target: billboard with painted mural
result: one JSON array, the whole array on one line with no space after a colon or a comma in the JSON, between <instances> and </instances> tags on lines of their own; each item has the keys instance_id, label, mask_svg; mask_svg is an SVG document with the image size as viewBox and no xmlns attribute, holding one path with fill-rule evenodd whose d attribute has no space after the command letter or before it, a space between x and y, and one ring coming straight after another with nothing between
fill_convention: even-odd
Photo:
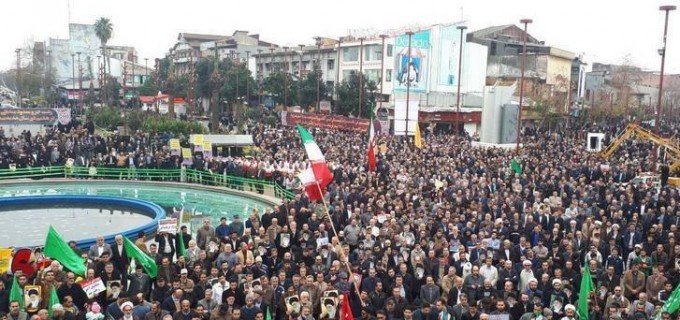
<instances>
[{"instance_id":1,"label":"billboard with painted mural","mask_svg":"<svg viewBox=\"0 0 680 320\"><path fill-rule=\"evenodd\" d=\"M440 51L441 51L439 69L439 86L457 86L458 82L458 66L459 58L460 32L458 30L456 25L450 25L441 28L440 42L441 40Z\"/></svg>"},{"instance_id":2,"label":"billboard with painted mural","mask_svg":"<svg viewBox=\"0 0 680 320\"><path fill-rule=\"evenodd\" d=\"M431 46L430 39L430 29L412 34L410 41L410 56L409 53L409 35L402 35L395 38L395 73L394 90L399 91L404 91L408 88L413 92L425 92L427 88L429 52Z\"/></svg>"}]
</instances>

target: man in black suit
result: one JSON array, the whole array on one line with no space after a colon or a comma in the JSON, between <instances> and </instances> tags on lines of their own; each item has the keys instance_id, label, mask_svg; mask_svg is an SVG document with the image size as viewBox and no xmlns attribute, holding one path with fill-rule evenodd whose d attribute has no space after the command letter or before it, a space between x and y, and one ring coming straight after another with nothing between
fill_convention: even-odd
<instances>
[{"instance_id":1,"label":"man in black suit","mask_svg":"<svg viewBox=\"0 0 680 320\"><path fill-rule=\"evenodd\" d=\"M115 244L111 248L112 254L111 260L116 270L122 274L126 274L127 272L129 260L128 259L124 244L124 241L121 235L115 235Z\"/></svg>"},{"instance_id":2,"label":"man in black suit","mask_svg":"<svg viewBox=\"0 0 680 320\"><path fill-rule=\"evenodd\" d=\"M158 244L158 252L162 257L166 257L172 261L174 255L176 250L175 247L174 235L165 232L161 232L156 235L155 240Z\"/></svg>"},{"instance_id":3,"label":"man in black suit","mask_svg":"<svg viewBox=\"0 0 680 320\"><path fill-rule=\"evenodd\" d=\"M513 263L519 263L520 261L520 256L517 252L513 247L513 245L509 240L505 240L503 243L503 248L500 250L499 255L500 259L502 259L508 261L508 260L512 262Z\"/></svg>"}]
</instances>

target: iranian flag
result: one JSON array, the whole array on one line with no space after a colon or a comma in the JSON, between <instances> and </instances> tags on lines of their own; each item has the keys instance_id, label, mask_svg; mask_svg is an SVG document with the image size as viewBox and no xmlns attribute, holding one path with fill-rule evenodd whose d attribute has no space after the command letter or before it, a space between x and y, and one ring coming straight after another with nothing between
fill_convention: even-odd
<instances>
[{"instance_id":1,"label":"iranian flag","mask_svg":"<svg viewBox=\"0 0 680 320\"><path fill-rule=\"evenodd\" d=\"M375 131L373 117L371 117L368 130L368 148L367 152L368 166L368 170L372 172L376 170L377 166L375 150Z\"/></svg>"},{"instance_id":2,"label":"iranian flag","mask_svg":"<svg viewBox=\"0 0 680 320\"><path fill-rule=\"evenodd\" d=\"M321 151L311 135L306 129L299 125L296 126L299 132L308 158L311 164L307 169L300 173L298 177L305 188L305 192L309 199L313 201L323 199L323 191L332 180L332 176L325 159Z\"/></svg>"}]
</instances>

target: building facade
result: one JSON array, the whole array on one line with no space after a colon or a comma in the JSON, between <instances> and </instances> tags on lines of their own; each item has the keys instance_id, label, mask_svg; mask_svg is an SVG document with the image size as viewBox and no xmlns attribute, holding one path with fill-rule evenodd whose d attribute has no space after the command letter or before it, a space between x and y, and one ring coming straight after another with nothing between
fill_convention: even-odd
<instances>
[{"instance_id":1,"label":"building facade","mask_svg":"<svg viewBox=\"0 0 680 320\"><path fill-rule=\"evenodd\" d=\"M553 106L556 112L567 112L572 72L572 64L576 54L569 51L545 45L544 41L540 41L529 34L525 34L524 30L514 25L503 25L490 27L472 32L466 36L468 41L488 46L488 63L486 75L486 85L504 84L508 81L518 81L521 76L522 61L525 60L524 76L525 80L524 89L527 96L527 104L541 100L548 101L552 104L560 104ZM523 57L524 39L526 35L526 57Z\"/></svg>"}]
</instances>

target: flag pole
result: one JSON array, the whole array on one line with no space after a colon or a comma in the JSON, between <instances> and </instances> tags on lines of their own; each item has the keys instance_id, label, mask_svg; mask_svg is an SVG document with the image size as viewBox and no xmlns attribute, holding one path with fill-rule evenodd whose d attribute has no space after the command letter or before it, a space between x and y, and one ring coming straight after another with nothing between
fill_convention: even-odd
<instances>
[{"instance_id":1,"label":"flag pole","mask_svg":"<svg viewBox=\"0 0 680 320\"><path fill-rule=\"evenodd\" d=\"M326 214L331 225L334 234L338 237L338 241L340 241L338 234L334 225L334 223L329 211L328 206L323 195L323 193L318 180L317 179L316 183L319 193L321 196L322 202L324 206ZM344 265L347 269L348 274L348 278L353 274L348 262L343 259L344 255L344 251L339 252L339 255ZM356 283L354 283L354 289L363 307L364 302L361 296L360 292ZM354 277L351 277L353 283L355 281ZM345 303L345 301L342 302ZM349 301L346 302L349 303ZM341 246L342 248L342 243Z\"/></svg>"}]
</instances>

